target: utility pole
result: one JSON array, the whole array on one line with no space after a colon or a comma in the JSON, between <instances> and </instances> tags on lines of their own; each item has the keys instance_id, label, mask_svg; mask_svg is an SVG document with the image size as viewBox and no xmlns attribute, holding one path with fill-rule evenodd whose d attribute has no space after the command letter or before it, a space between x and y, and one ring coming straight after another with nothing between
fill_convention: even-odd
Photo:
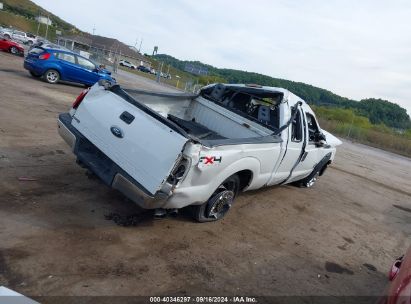
<instances>
[{"instance_id":1,"label":"utility pole","mask_svg":"<svg viewBox=\"0 0 411 304\"><path fill-rule=\"evenodd\" d=\"M159 71L157 71L157 82L160 83L160 78L162 73L163 63L162 61L161 64Z\"/></svg>"},{"instance_id":2,"label":"utility pole","mask_svg":"<svg viewBox=\"0 0 411 304\"><path fill-rule=\"evenodd\" d=\"M143 37L140 42L139 51L139 53L141 53L141 49L143 41Z\"/></svg>"},{"instance_id":3,"label":"utility pole","mask_svg":"<svg viewBox=\"0 0 411 304\"><path fill-rule=\"evenodd\" d=\"M93 30L93 37L95 35L95 31L96 29L94 25Z\"/></svg>"},{"instance_id":4,"label":"utility pole","mask_svg":"<svg viewBox=\"0 0 411 304\"><path fill-rule=\"evenodd\" d=\"M40 24L40 14L41 14L39 9L38 14L38 24L36 36L40 35L39 34Z\"/></svg>"},{"instance_id":5,"label":"utility pole","mask_svg":"<svg viewBox=\"0 0 411 304\"><path fill-rule=\"evenodd\" d=\"M47 39L48 32L48 28L50 20L49 17L49 13L47 16L47 20L46 29L45 38Z\"/></svg>"}]
</instances>

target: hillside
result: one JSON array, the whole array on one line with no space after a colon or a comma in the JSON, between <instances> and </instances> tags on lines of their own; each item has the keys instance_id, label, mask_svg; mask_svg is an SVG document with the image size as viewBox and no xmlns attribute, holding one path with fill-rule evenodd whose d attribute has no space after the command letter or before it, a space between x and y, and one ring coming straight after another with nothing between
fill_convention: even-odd
<instances>
[{"instance_id":1,"label":"hillside","mask_svg":"<svg viewBox=\"0 0 411 304\"><path fill-rule=\"evenodd\" d=\"M28 0L2 0L5 8L0 13L0 25L10 27L8 26L45 37L47 32L47 39L54 41L57 29L63 33L82 33L77 28L32 2ZM43 16L48 16L52 22L52 25L46 31L46 25L42 24L39 26L38 22L35 19L39 14Z\"/></svg>"},{"instance_id":2,"label":"hillside","mask_svg":"<svg viewBox=\"0 0 411 304\"><path fill-rule=\"evenodd\" d=\"M411 121L405 109L396 104L386 100L370 98L358 101L342 97L327 90L303 83L271 77L257 73L230 69L221 69L196 61L183 61L165 54L158 54L154 58L168 64L183 70L187 63L207 68L210 76L216 76L224 79L229 83L256 83L262 85L286 88L311 104L316 105L321 105L355 109L357 113L368 118L372 124L384 124L390 127L398 129L404 129L411 128Z\"/></svg>"},{"instance_id":3,"label":"hillside","mask_svg":"<svg viewBox=\"0 0 411 304\"><path fill-rule=\"evenodd\" d=\"M48 11L29 0L2 0L4 7L4 11L23 17L30 20L34 20L40 14L44 16L49 16L55 27L63 31L78 30L72 24L68 23L57 16Z\"/></svg>"},{"instance_id":4,"label":"hillside","mask_svg":"<svg viewBox=\"0 0 411 304\"><path fill-rule=\"evenodd\" d=\"M56 37L56 30L61 31L63 36L81 36L88 40L93 42L93 46L102 48L115 49L125 55L132 57L139 57L138 55L130 50L129 46L116 39L96 35L94 36L88 33L81 31L74 26L29 0L1 0L4 4L4 10L0 12L0 25L9 27L9 26L44 37L46 36L46 25L43 24L39 25L35 18L40 15L45 16L49 16L52 22L52 25L48 27L47 40L54 41Z\"/></svg>"}]
</instances>

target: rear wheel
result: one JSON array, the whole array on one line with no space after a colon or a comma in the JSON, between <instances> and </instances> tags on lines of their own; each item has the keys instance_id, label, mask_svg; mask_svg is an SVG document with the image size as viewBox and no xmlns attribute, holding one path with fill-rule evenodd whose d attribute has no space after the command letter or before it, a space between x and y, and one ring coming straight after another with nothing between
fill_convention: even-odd
<instances>
[{"instance_id":1,"label":"rear wheel","mask_svg":"<svg viewBox=\"0 0 411 304\"><path fill-rule=\"evenodd\" d=\"M318 179L319 175L319 171L315 172L317 173L311 174L306 178L299 182L301 188L302 187L309 188L313 187L316 182Z\"/></svg>"},{"instance_id":2,"label":"rear wheel","mask_svg":"<svg viewBox=\"0 0 411 304\"><path fill-rule=\"evenodd\" d=\"M209 200L201 205L195 206L192 207L193 213L194 218L199 222L207 222L216 221L222 219L227 213L231 207L239 191L240 184L240 180L237 175L233 175L225 180L216 190L213 194L209 199Z\"/></svg>"},{"instance_id":3,"label":"rear wheel","mask_svg":"<svg viewBox=\"0 0 411 304\"><path fill-rule=\"evenodd\" d=\"M10 49L10 53L14 54L12 55L16 55L20 52L19 51L16 47L12 46Z\"/></svg>"},{"instance_id":4,"label":"rear wheel","mask_svg":"<svg viewBox=\"0 0 411 304\"><path fill-rule=\"evenodd\" d=\"M6 34L4 34L4 36L6 39L10 39L11 38L10 35Z\"/></svg>"},{"instance_id":5,"label":"rear wheel","mask_svg":"<svg viewBox=\"0 0 411 304\"><path fill-rule=\"evenodd\" d=\"M60 75L58 71L50 69L51 70L47 70L44 75L44 78L48 83L55 84L59 81L60 77Z\"/></svg>"},{"instance_id":6,"label":"rear wheel","mask_svg":"<svg viewBox=\"0 0 411 304\"><path fill-rule=\"evenodd\" d=\"M310 188L314 186L314 185L317 181L320 175L321 169L321 168L319 169L315 169L310 175L303 179L295 182L293 184L301 188Z\"/></svg>"}]
</instances>

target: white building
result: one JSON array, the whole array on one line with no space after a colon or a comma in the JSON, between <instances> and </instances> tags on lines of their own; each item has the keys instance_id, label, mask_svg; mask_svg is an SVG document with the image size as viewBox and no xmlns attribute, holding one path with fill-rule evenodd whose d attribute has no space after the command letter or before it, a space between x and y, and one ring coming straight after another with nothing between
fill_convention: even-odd
<instances>
[{"instance_id":1,"label":"white building","mask_svg":"<svg viewBox=\"0 0 411 304\"><path fill-rule=\"evenodd\" d=\"M4 9L3 8L3 4L4 3L0 2L0 10Z\"/></svg>"},{"instance_id":2,"label":"white building","mask_svg":"<svg viewBox=\"0 0 411 304\"><path fill-rule=\"evenodd\" d=\"M38 22L43 24L50 25L52 24L51 20L47 17L42 16L38 16L37 18L36 16L36 21L38 21Z\"/></svg>"}]
</instances>

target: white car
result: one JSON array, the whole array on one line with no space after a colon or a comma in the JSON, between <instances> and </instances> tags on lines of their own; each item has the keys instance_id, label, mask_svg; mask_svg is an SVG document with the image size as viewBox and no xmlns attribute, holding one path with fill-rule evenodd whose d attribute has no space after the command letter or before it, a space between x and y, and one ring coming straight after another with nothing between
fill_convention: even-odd
<instances>
[{"instance_id":1,"label":"white car","mask_svg":"<svg viewBox=\"0 0 411 304\"><path fill-rule=\"evenodd\" d=\"M170 94L123 89L119 86L101 80L89 90L84 90L68 113L59 114L58 123L59 133L69 145L77 157L77 162L97 175L106 184L118 190L144 208L155 209L159 208L170 209L181 208L191 205L194 216L200 222L214 221L224 217L241 191L253 190L267 186L292 183L305 187L311 187L334 159L336 148L342 142L329 133L321 129L313 111L302 99L285 89L252 85L231 85L215 84L204 87L198 95Z\"/></svg>"},{"instance_id":2,"label":"white car","mask_svg":"<svg viewBox=\"0 0 411 304\"><path fill-rule=\"evenodd\" d=\"M3 29L1 32L4 37L8 39L14 40L25 44L31 45L37 42L37 37L29 33L24 33L26 32L10 29Z\"/></svg>"},{"instance_id":3,"label":"white car","mask_svg":"<svg viewBox=\"0 0 411 304\"><path fill-rule=\"evenodd\" d=\"M127 67L133 69L137 69L137 66L128 61L124 60L121 60L119 63L119 65Z\"/></svg>"}]
</instances>

